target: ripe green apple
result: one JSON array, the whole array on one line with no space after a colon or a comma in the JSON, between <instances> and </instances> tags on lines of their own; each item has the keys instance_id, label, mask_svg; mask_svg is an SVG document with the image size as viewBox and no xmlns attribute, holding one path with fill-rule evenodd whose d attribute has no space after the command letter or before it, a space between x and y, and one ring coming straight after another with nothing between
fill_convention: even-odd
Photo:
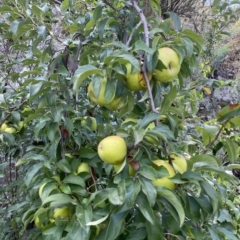
<instances>
[{"instance_id":1,"label":"ripe green apple","mask_svg":"<svg viewBox=\"0 0 240 240\"><path fill-rule=\"evenodd\" d=\"M13 127L7 127L7 129L6 127L4 131L11 134L16 133L16 129Z\"/></svg>"},{"instance_id":2,"label":"ripe green apple","mask_svg":"<svg viewBox=\"0 0 240 240\"><path fill-rule=\"evenodd\" d=\"M128 171L130 176L134 176L136 172L132 164L128 163ZM122 164L123 163L119 164L113 166L116 173L119 171L122 165Z\"/></svg>"},{"instance_id":3,"label":"ripe green apple","mask_svg":"<svg viewBox=\"0 0 240 240\"><path fill-rule=\"evenodd\" d=\"M70 211L69 207L63 207L61 208L56 208L54 211L52 218L55 219L59 217L60 218L69 218L70 216Z\"/></svg>"},{"instance_id":4,"label":"ripe green apple","mask_svg":"<svg viewBox=\"0 0 240 240\"><path fill-rule=\"evenodd\" d=\"M175 78L176 78L180 70L181 65L179 56L178 55L173 49L167 47L163 47L158 49L159 56L158 59L161 60L167 69L162 69L160 70L156 68L153 72L153 78L158 81L161 82L170 82Z\"/></svg>"},{"instance_id":5,"label":"ripe green apple","mask_svg":"<svg viewBox=\"0 0 240 240\"><path fill-rule=\"evenodd\" d=\"M110 110L114 111L120 108L122 104L121 104L123 100L122 97L117 97L119 98L112 99L114 100L109 103L104 105L104 107L105 107Z\"/></svg>"},{"instance_id":6,"label":"ripe green apple","mask_svg":"<svg viewBox=\"0 0 240 240\"><path fill-rule=\"evenodd\" d=\"M9 127L8 126L5 122L1 125L1 129L0 127L1 131L5 131L5 129Z\"/></svg>"},{"instance_id":7,"label":"ripe green apple","mask_svg":"<svg viewBox=\"0 0 240 240\"><path fill-rule=\"evenodd\" d=\"M41 223L40 222L39 217L36 217L34 220L34 222L35 226L39 229L43 229L44 225Z\"/></svg>"},{"instance_id":8,"label":"ripe green apple","mask_svg":"<svg viewBox=\"0 0 240 240\"><path fill-rule=\"evenodd\" d=\"M146 90L146 85L143 74L139 71L132 73L132 65L129 63L128 62L125 66L127 70L126 77L126 86L129 90L134 91L142 90ZM152 77L152 76L149 72L148 74L148 80L150 81Z\"/></svg>"},{"instance_id":9,"label":"ripe green apple","mask_svg":"<svg viewBox=\"0 0 240 240\"><path fill-rule=\"evenodd\" d=\"M101 106L105 106L103 105L107 104L104 96L105 95L105 91L107 82L107 79L106 78L102 78L104 79L100 80L101 87L100 88L99 95L97 96L95 95L93 86L93 82L90 82L89 86L88 87L88 95L91 101L95 103L100 105Z\"/></svg>"},{"instance_id":10,"label":"ripe green apple","mask_svg":"<svg viewBox=\"0 0 240 240\"><path fill-rule=\"evenodd\" d=\"M160 186L168 188L171 190L174 190L175 188L175 184L169 178L173 177L175 174L175 172L173 168L167 161L161 160L156 160L152 162L158 166L162 166L166 168L169 174L170 175L157 179L156 179L152 181L154 186Z\"/></svg>"},{"instance_id":11,"label":"ripe green apple","mask_svg":"<svg viewBox=\"0 0 240 240\"><path fill-rule=\"evenodd\" d=\"M81 126L87 126L87 119L90 118L91 119L91 123L90 128L91 130L96 131L97 127L97 123L95 118L93 117L89 117L85 116L81 121Z\"/></svg>"},{"instance_id":12,"label":"ripe green apple","mask_svg":"<svg viewBox=\"0 0 240 240\"><path fill-rule=\"evenodd\" d=\"M19 121L18 124L17 130L20 131L21 131L21 130L24 126L24 121Z\"/></svg>"},{"instance_id":13,"label":"ripe green apple","mask_svg":"<svg viewBox=\"0 0 240 240\"><path fill-rule=\"evenodd\" d=\"M175 170L181 174L182 174L187 171L187 160L184 158L180 156L173 154L171 154L170 157L172 161L172 164Z\"/></svg>"},{"instance_id":14,"label":"ripe green apple","mask_svg":"<svg viewBox=\"0 0 240 240\"><path fill-rule=\"evenodd\" d=\"M77 173L85 172L90 173L90 168L88 164L83 162L84 163L81 163L78 167Z\"/></svg>"},{"instance_id":15,"label":"ripe green apple","mask_svg":"<svg viewBox=\"0 0 240 240\"><path fill-rule=\"evenodd\" d=\"M123 138L122 138L118 136L108 136L101 141L98 146L98 154L101 160L106 163L115 165L120 163L123 162L125 157L127 153L127 146Z\"/></svg>"},{"instance_id":16,"label":"ripe green apple","mask_svg":"<svg viewBox=\"0 0 240 240\"><path fill-rule=\"evenodd\" d=\"M148 136L145 136L146 139L150 142L154 144L158 143L156 141L156 140ZM153 122L151 123L150 123L146 129L149 130L153 129L154 127L155 129L155 123Z\"/></svg>"}]
</instances>

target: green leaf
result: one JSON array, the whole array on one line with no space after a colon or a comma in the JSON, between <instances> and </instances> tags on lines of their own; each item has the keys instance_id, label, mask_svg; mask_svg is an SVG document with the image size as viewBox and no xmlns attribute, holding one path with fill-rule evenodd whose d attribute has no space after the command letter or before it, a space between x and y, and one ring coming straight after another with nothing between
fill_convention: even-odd
<instances>
[{"instance_id":1,"label":"green leaf","mask_svg":"<svg viewBox=\"0 0 240 240\"><path fill-rule=\"evenodd\" d=\"M97 152L92 149L90 149L82 147L79 152L79 156L80 154L81 158L92 159L97 155Z\"/></svg>"},{"instance_id":2,"label":"green leaf","mask_svg":"<svg viewBox=\"0 0 240 240\"><path fill-rule=\"evenodd\" d=\"M59 204L68 204L70 203L75 205L77 204L75 200L74 200L69 196L65 194L61 193L57 194L54 194L49 196L43 201L42 205L44 205L51 202L55 202Z\"/></svg>"},{"instance_id":3,"label":"green leaf","mask_svg":"<svg viewBox=\"0 0 240 240\"><path fill-rule=\"evenodd\" d=\"M175 30L179 32L180 30L181 32L181 21L177 14L173 12L166 12L166 14L169 14L171 19L172 19L173 23L175 27Z\"/></svg>"},{"instance_id":4,"label":"green leaf","mask_svg":"<svg viewBox=\"0 0 240 240\"><path fill-rule=\"evenodd\" d=\"M80 177L72 174L71 174L67 176L66 176L63 181L65 183L74 184L82 187L83 188L87 187L85 186L85 182L84 182L83 178Z\"/></svg>"},{"instance_id":5,"label":"green leaf","mask_svg":"<svg viewBox=\"0 0 240 240\"><path fill-rule=\"evenodd\" d=\"M127 212L113 213L115 212L113 212L110 217L110 220L108 225L107 228L106 234L104 240L116 239L120 232L123 226L124 223L125 225L125 218L127 214Z\"/></svg>"},{"instance_id":6,"label":"green leaf","mask_svg":"<svg viewBox=\"0 0 240 240\"><path fill-rule=\"evenodd\" d=\"M97 27L99 38L102 39L104 34L105 26L109 19L110 18L106 18L102 20L101 20L98 25Z\"/></svg>"},{"instance_id":7,"label":"green leaf","mask_svg":"<svg viewBox=\"0 0 240 240\"><path fill-rule=\"evenodd\" d=\"M231 139L229 139L227 138L224 142L224 146L226 150L228 155L227 154L227 159L233 163L237 161L239 156L239 147L237 143Z\"/></svg>"},{"instance_id":8,"label":"green leaf","mask_svg":"<svg viewBox=\"0 0 240 240\"><path fill-rule=\"evenodd\" d=\"M217 240L221 240L218 235L214 227L210 226L207 226L209 232L211 236L211 239Z\"/></svg>"},{"instance_id":9,"label":"green leaf","mask_svg":"<svg viewBox=\"0 0 240 240\"><path fill-rule=\"evenodd\" d=\"M138 123L136 127L136 129L142 129L146 127L152 122L156 120L160 117L158 113L152 113L146 116L142 119L138 121Z\"/></svg>"},{"instance_id":10,"label":"green leaf","mask_svg":"<svg viewBox=\"0 0 240 240\"><path fill-rule=\"evenodd\" d=\"M101 18L102 13L102 9L103 9L101 5L98 5L95 9L93 13L93 20L95 21L99 20L100 16Z\"/></svg>"},{"instance_id":11,"label":"green leaf","mask_svg":"<svg viewBox=\"0 0 240 240\"><path fill-rule=\"evenodd\" d=\"M152 55L154 53L154 49L149 48L146 44L146 43L140 40L136 41L134 45L134 49L132 49L136 52L141 51L145 51L147 53Z\"/></svg>"},{"instance_id":12,"label":"green leaf","mask_svg":"<svg viewBox=\"0 0 240 240\"><path fill-rule=\"evenodd\" d=\"M209 165L219 166L218 160L213 156L205 154L201 155L197 155L192 157L191 160L193 162L195 167L200 163L200 164L204 164Z\"/></svg>"},{"instance_id":13,"label":"green leaf","mask_svg":"<svg viewBox=\"0 0 240 240\"><path fill-rule=\"evenodd\" d=\"M200 184L205 193L210 197L212 203L213 211L214 213L218 208L218 196L216 191L215 190L209 183L201 181Z\"/></svg>"},{"instance_id":14,"label":"green leaf","mask_svg":"<svg viewBox=\"0 0 240 240\"><path fill-rule=\"evenodd\" d=\"M173 86L167 94L165 95L162 103L161 106L160 114L162 114L166 113L171 104L173 103L177 95L178 91L178 90L176 86Z\"/></svg>"},{"instance_id":15,"label":"green leaf","mask_svg":"<svg viewBox=\"0 0 240 240\"><path fill-rule=\"evenodd\" d=\"M79 66L75 73L73 77L73 89L76 93L79 90L80 86L85 79L91 75L96 74L103 76L103 72L102 70L95 67L91 65L85 65L83 66Z\"/></svg>"},{"instance_id":16,"label":"green leaf","mask_svg":"<svg viewBox=\"0 0 240 240\"><path fill-rule=\"evenodd\" d=\"M108 196L109 201L114 205L122 205L124 202L126 198L126 189L125 182L123 179L118 186L117 189L113 190Z\"/></svg>"},{"instance_id":17,"label":"green leaf","mask_svg":"<svg viewBox=\"0 0 240 240\"><path fill-rule=\"evenodd\" d=\"M66 159L64 159L60 160L57 164L57 167L61 170L66 173L71 173L71 167Z\"/></svg>"},{"instance_id":18,"label":"green leaf","mask_svg":"<svg viewBox=\"0 0 240 240\"><path fill-rule=\"evenodd\" d=\"M143 129L137 129L139 130L134 130L134 138L135 142L134 140L134 146L135 146L142 141L145 134L145 130Z\"/></svg>"},{"instance_id":19,"label":"green leaf","mask_svg":"<svg viewBox=\"0 0 240 240\"><path fill-rule=\"evenodd\" d=\"M160 216L155 214L154 216L155 220L154 218L154 224L153 226L150 222L146 221L146 227L147 231L148 239L155 240L163 240L164 238L164 236L162 224Z\"/></svg>"},{"instance_id":20,"label":"green leaf","mask_svg":"<svg viewBox=\"0 0 240 240\"><path fill-rule=\"evenodd\" d=\"M142 167L141 167L139 171L137 172L141 175L150 180L153 180L157 178L157 173L155 169L151 166L144 166Z\"/></svg>"},{"instance_id":21,"label":"green leaf","mask_svg":"<svg viewBox=\"0 0 240 240\"><path fill-rule=\"evenodd\" d=\"M151 207L153 207L155 205L157 194L156 188L153 186L152 181L144 178L141 178L140 181L142 188L143 193L145 194L149 202Z\"/></svg>"},{"instance_id":22,"label":"green leaf","mask_svg":"<svg viewBox=\"0 0 240 240\"><path fill-rule=\"evenodd\" d=\"M164 198L171 203L173 207L174 207L178 214L180 226L182 226L184 222L185 218L185 213L182 205L178 199L172 191L165 189L161 188L157 188L157 191L158 195Z\"/></svg>"},{"instance_id":23,"label":"green leaf","mask_svg":"<svg viewBox=\"0 0 240 240\"><path fill-rule=\"evenodd\" d=\"M95 226L105 221L109 216L109 214L95 221L90 222L85 225L87 226Z\"/></svg>"},{"instance_id":24,"label":"green leaf","mask_svg":"<svg viewBox=\"0 0 240 240\"><path fill-rule=\"evenodd\" d=\"M139 209L147 221L149 221L153 226L154 224L154 214L152 209L146 196L146 195L141 192L140 192L136 200L136 202L138 206Z\"/></svg>"},{"instance_id":25,"label":"green leaf","mask_svg":"<svg viewBox=\"0 0 240 240\"><path fill-rule=\"evenodd\" d=\"M31 182L34 178L36 174L37 174L39 170L43 168L43 166L44 166L42 162L38 163L37 163L33 165L33 166L29 168L24 178L25 185L26 184L29 188L29 186Z\"/></svg>"}]
</instances>

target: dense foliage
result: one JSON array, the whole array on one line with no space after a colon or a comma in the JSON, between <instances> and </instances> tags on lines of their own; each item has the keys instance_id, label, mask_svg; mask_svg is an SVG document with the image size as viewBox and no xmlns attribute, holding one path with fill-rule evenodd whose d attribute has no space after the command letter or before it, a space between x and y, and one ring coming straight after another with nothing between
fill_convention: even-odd
<instances>
[{"instance_id":1,"label":"dense foliage","mask_svg":"<svg viewBox=\"0 0 240 240\"><path fill-rule=\"evenodd\" d=\"M220 110L214 119L205 123L197 115L199 99L213 88L225 83L207 78L205 64L212 56L213 46L225 32L225 27L237 18L236 9L232 10L229 6L240 1L214 1L212 11L219 14L218 18L212 19L206 33L199 34L190 29L182 28L181 21L175 12L162 13L160 0L149 0L154 15L144 16L145 1L71 1L3 0L0 7L1 17L1 76L0 113L1 124L0 205L0 239L82 239L111 240L118 239L137 240L184 239L226 239L237 240L240 236L240 216L238 207L240 199L237 193L238 179L227 170L240 168L237 162L239 158L239 135L228 135L240 127L240 107L238 103L227 106ZM127 145L127 154L117 171L112 165L102 161L98 154L98 143L112 134L123 138ZM157 69L167 69L159 57L158 49L164 47L172 48L178 55L182 66L174 81L164 83L153 78L149 83L147 79ZM172 179L175 189L154 185L152 181L169 175L165 167L154 164L153 160L162 159L174 166L172 155L186 159L187 171L176 170L176 174ZM130 91L126 82L126 76L143 70L146 86L137 91ZM95 96L102 96L103 105L90 100L90 85ZM84 172L79 170L81 163L86 163ZM133 70L129 72L127 64L131 64ZM200 76L194 73L200 69Z\"/></svg>"}]
</instances>

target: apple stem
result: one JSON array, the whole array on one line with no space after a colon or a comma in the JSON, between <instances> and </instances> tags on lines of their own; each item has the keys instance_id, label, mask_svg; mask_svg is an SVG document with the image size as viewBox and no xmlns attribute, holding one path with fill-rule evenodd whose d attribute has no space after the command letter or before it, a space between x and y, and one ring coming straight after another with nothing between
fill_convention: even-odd
<instances>
[{"instance_id":1,"label":"apple stem","mask_svg":"<svg viewBox=\"0 0 240 240\"><path fill-rule=\"evenodd\" d=\"M148 25L147 20L142 10L138 5L136 1L133 0L133 1L127 3L130 5L136 10L139 15L141 19L141 22L139 23L143 24L144 32L144 40L147 46L149 47L149 36ZM152 93L149 81L147 74L146 54L145 52L144 54L144 62L142 66L142 70L144 77L145 82L148 90L148 94L150 102L152 112L157 113L159 112L156 109L152 94ZM156 127L158 125L157 120L155 123Z\"/></svg>"}]
</instances>

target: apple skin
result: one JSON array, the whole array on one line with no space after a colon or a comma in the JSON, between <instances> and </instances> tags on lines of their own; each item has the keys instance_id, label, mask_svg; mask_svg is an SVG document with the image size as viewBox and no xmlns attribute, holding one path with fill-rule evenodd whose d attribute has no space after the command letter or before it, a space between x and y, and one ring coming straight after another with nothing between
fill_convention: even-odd
<instances>
[{"instance_id":1,"label":"apple skin","mask_svg":"<svg viewBox=\"0 0 240 240\"><path fill-rule=\"evenodd\" d=\"M127 153L127 146L123 138L122 138L118 136L108 136L101 141L98 146L98 154L101 160L109 164L115 165L119 164L123 162L125 157Z\"/></svg>"},{"instance_id":2,"label":"apple skin","mask_svg":"<svg viewBox=\"0 0 240 240\"><path fill-rule=\"evenodd\" d=\"M11 134L16 133L16 129L12 127L7 127L7 129L6 127L4 131Z\"/></svg>"},{"instance_id":3,"label":"apple skin","mask_svg":"<svg viewBox=\"0 0 240 240\"><path fill-rule=\"evenodd\" d=\"M174 176L175 174L175 172L173 168L167 161L161 160L156 160L152 162L158 166L162 166L166 168L169 174L170 175L162 178L152 180L153 185L156 186L160 186L165 187L171 190L173 190L175 189L175 185L169 178Z\"/></svg>"},{"instance_id":4,"label":"apple skin","mask_svg":"<svg viewBox=\"0 0 240 240\"><path fill-rule=\"evenodd\" d=\"M90 173L90 168L88 164L86 163L81 163L78 167L77 173L85 172Z\"/></svg>"},{"instance_id":5,"label":"apple skin","mask_svg":"<svg viewBox=\"0 0 240 240\"><path fill-rule=\"evenodd\" d=\"M173 154L171 154L170 157L172 161L172 164L175 170L181 174L182 174L187 171L187 160L184 158L180 156Z\"/></svg>"},{"instance_id":6,"label":"apple skin","mask_svg":"<svg viewBox=\"0 0 240 240\"><path fill-rule=\"evenodd\" d=\"M158 49L159 56L158 59L162 61L162 63L168 68L160 70L156 69L153 72L153 78L159 82L170 82L175 78L176 78L180 70L181 65L179 56L178 55L175 51L170 48L166 47L164 47Z\"/></svg>"},{"instance_id":7,"label":"apple skin","mask_svg":"<svg viewBox=\"0 0 240 240\"><path fill-rule=\"evenodd\" d=\"M132 65L129 63L128 62L125 66L127 70L126 77L126 87L131 91L147 90L146 89L146 84L144 78L143 73L140 72L140 71L132 73ZM148 73L148 80L150 81L152 78L152 74Z\"/></svg>"},{"instance_id":8,"label":"apple skin","mask_svg":"<svg viewBox=\"0 0 240 240\"><path fill-rule=\"evenodd\" d=\"M97 123L95 118L93 117L89 117L85 116L81 121L81 126L87 126L87 118L90 118L91 119L91 123L90 128L91 130L96 131L97 127Z\"/></svg>"}]
</instances>

